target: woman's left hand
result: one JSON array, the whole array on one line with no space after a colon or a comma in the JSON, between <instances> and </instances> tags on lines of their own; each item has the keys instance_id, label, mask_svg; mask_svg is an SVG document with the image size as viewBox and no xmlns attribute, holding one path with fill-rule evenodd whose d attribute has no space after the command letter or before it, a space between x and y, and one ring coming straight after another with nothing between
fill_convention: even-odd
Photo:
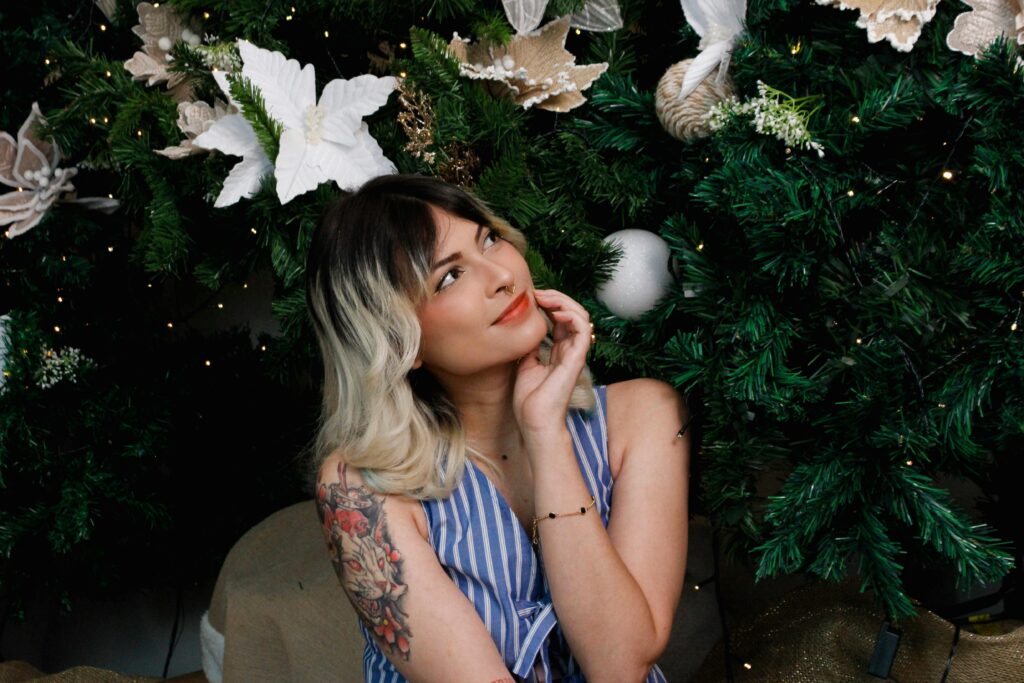
<instances>
[{"instance_id":1,"label":"woman's left hand","mask_svg":"<svg viewBox=\"0 0 1024 683\"><path fill-rule=\"evenodd\" d=\"M553 322L552 338L554 342L548 365L541 364L539 356L539 346L521 359L518 366L513 402L515 416L524 435L540 434L563 427L569 399L584 366L591 341L592 328L589 314L583 306L565 294L556 290L534 290L535 301Z\"/></svg>"}]
</instances>

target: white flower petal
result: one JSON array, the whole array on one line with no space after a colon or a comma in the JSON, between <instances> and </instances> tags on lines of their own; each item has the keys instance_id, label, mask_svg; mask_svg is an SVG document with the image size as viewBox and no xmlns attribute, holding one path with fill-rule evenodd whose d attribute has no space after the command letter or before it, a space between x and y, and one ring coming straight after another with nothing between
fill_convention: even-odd
<instances>
[{"instance_id":1,"label":"white flower petal","mask_svg":"<svg viewBox=\"0 0 1024 683\"><path fill-rule=\"evenodd\" d=\"M335 147L335 153L328 172L342 190L354 190L367 181L377 176L395 173L396 169L393 163L387 159L377 142L369 133L367 124L363 123L357 136L357 144L343 149Z\"/></svg>"},{"instance_id":2,"label":"white flower petal","mask_svg":"<svg viewBox=\"0 0 1024 683\"><path fill-rule=\"evenodd\" d=\"M532 31L540 25L549 0L503 0L503 5L510 24L515 28L517 33L522 34Z\"/></svg>"},{"instance_id":3,"label":"white flower petal","mask_svg":"<svg viewBox=\"0 0 1024 683\"><path fill-rule=\"evenodd\" d=\"M224 182L222 190L215 202L214 206L219 208L231 205L243 198L251 197L259 189L261 177L273 171L273 167L265 155L253 156L246 157L240 162L234 166Z\"/></svg>"},{"instance_id":4,"label":"white flower petal","mask_svg":"<svg viewBox=\"0 0 1024 683\"><path fill-rule=\"evenodd\" d=\"M260 91L265 101L268 113L287 128L302 128L304 124L304 115L307 108L316 105L316 91L314 67L311 63L302 69L298 61L286 59L283 54L259 48L244 40L239 40L239 51L243 61L242 75L249 79Z\"/></svg>"},{"instance_id":5,"label":"white flower petal","mask_svg":"<svg viewBox=\"0 0 1024 683\"><path fill-rule=\"evenodd\" d=\"M392 77L378 77L368 74L364 74L351 79L334 79L324 87L318 105L330 115L337 111L353 112L360 119L374 112L386 103L396 86L396 79ZM353 132L359 127L357 122Z\"/></svg>"},{"instance_id":6,"label":"white flower petal","mask_svg":"<svg viewBox=\"0 0 1024 683\"><path fill-rule=\"evenodd\" d=\"M307 145L303 131L288 128L281 135L278 154L275 165L275 176L277 180L277 193L282 206L298 195L316 188L320 183L329 180L329 176L314 162L313 156L319 157L318 151L322 153L329 143L321 143L317 145Z\"/></svg>"},{"instance_id":7,"label":"white flower petal","mask_svg":"<svg viewBox=\"0 0 1024 683\"><path fill-rule=\"evenodd\" d=\"M581 11L572 16L571 26L590 31L609 31L621 29L623 25L623 21L617 0L588 0Z\"/></svg>"},{"instance_id":8,"label":"white flower petal","mask_svg":"<svg viewBox=\"0 0 1024 683\"><path fill-rule=\"evenodd\" d=\"M226 115L217 121L205 132L196 137L193 141L193 145L207 149L215 149L224 153L239 156L247 156L253 153L255 147L262 153L257 137L250 124L240 114Z\"/></svg>"}]
</instances>

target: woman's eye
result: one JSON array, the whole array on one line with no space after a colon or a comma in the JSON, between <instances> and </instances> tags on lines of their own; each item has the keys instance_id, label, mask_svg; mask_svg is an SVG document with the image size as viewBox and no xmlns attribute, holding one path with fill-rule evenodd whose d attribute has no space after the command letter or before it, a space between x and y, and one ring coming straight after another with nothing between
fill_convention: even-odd
<instances>
[{"instance_id":1,"label":"woman's eye","mask_svg":"<svg viewBox=\"0 0 1024 683\"><path fill-rule=\"evenodd\" d=\"M446 273L442 277L438 284L437 289L438 292L448 287L454 280L458 279L459 274L463 271L460 267L454 267ZM449 283L449 277L451 277L451 281Z\"/></svg>"},{"instance_id":2,"label":"woman's eye","mask_svg":"<svg viewBox=\"0 0 1024 683\"><path fill-rule=\"evenodd\" d=\"M489 239L494 241L491 243L496 243L501 240L501 235L497 231L493 229L489 229L487 236L485 237L485 241Z\"/></svg>"}]
</instances>

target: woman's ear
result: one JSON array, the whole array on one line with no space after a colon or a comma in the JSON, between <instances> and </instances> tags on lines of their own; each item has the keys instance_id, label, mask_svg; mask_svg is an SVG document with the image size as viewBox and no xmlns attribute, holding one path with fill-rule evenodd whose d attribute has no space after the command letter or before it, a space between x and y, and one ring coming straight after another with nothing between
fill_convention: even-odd
<instances>
[{"instance_id":1,"label":"woman's ear","mask_svg":"<svg viewBox=\"0 0 1024 683\"><path fill-rule=\"evenodd\" d=\"M420 357L417 357L414 362L412 366L412 370L414 370L419 369L422 365L422 361Z\"/></svg>"}]
</instances>

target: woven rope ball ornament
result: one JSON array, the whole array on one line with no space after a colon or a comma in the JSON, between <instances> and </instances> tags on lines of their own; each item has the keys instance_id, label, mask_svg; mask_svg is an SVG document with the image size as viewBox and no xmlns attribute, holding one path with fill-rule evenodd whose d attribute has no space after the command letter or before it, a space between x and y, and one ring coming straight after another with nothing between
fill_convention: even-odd
<instances>
[{"instance_id":1,"label":"woven rope ball ornament","mask_svg":"<svg viewBox=\"0 0 1024 683\"><path fill-rule=\"evenodd\" d=\"M655 105L658 118L665 130L676 139L686 141L705 136L711 132L703 118L715 104L733 96L732 82L727 76L720 85L716 83L716 77L713 72L688 96L680 101L679 95L686 72L693 60L687 59L675 64L668 69L659 81L656 92Z\"/></svg>"}]
</instances>

